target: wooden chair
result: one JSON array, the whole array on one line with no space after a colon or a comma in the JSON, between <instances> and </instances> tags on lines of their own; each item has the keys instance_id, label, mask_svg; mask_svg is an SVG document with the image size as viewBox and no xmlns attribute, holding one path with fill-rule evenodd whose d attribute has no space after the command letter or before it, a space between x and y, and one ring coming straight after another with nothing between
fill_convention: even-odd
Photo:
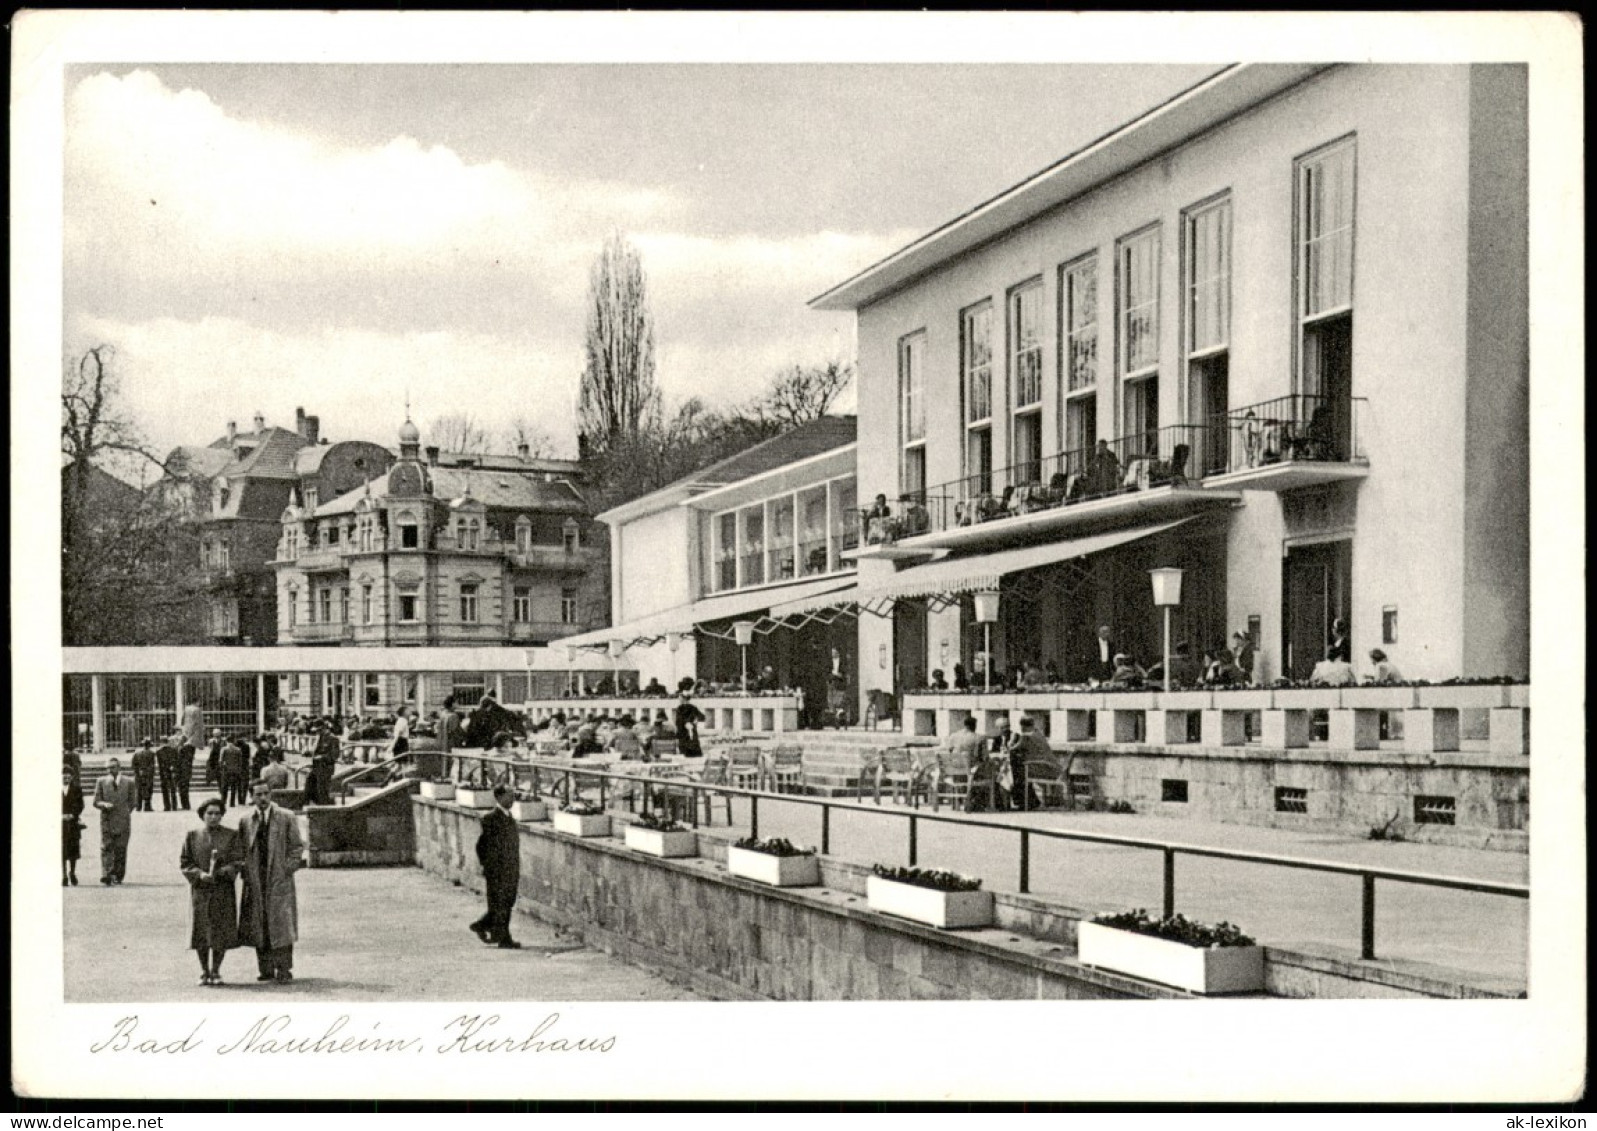
<instances>
[{"instance_id":1,"label":"wooden chair","mask_svg":"<svg viewBox=\"0 0 1597 1131\"><path fill-rule=\"evenodd\" d=\"M872 748L867 748L861 751L856 780L856 801L863 801L864 790L868 785L879 790L877 783L877 776L881 765L882 751Z\"/></svg>"},{"instance_id":2,"label":"wooden chair","mask_svg":"<svg viewBox=\"0 0 1597 1131\"><path fill-rule=\"evenodd\" d=\"M656 761L663 759L677 756L679 752L678 739L674 736L661 736L651 739L649 751L650 758Z\"/></svg>"},{"instance_id":3,"label":"wooden chair","mask_svg":"<svg viewBox=\"0 0 1597 1131\"><path fill-rule=\"evenodd\" d=\"M757 748L750 746L731 747L728 753L728 775L730 784L737 787L759 789L764 788L765 768L761 753Z\"/></svg>"},{"instance_id":4,"label":"wooden chair","mask_svg":"<svg viewBox=\"0 0 1597 1131\"><path fill-rule=\"evenodd\" d=\"M892 747L884 751L878 768L875 795L876 802L879 806L883 784L892 786L892 795L896 804L901 790L912 805L918 807L919 798L925 791L925 785L914 763L913 751L907 747Z\"/></svg>"},{"instance_id":5,"label":"wooden chair","mask_svg":"<svg viewBox=\"0 0 1597 1131\"><path fill-rule=\"evenodd\" d=\"M774 746L770 751L767 772L771 790L778 792L787 792L790 785L797 793L807 793L807 787L802 748L796 745Z\"/></svg>"},{"instance_id":6,"label":"wooden chair","mask_svg":"<svg viewBox=\"0 0 1597 1131\"><path fill-rule=\"evenodd\" d=\"M1070 808L1070 797L1068 781L1062 775L1059 767L1054 761L1028 760L1025 764L1027 786L1039 796L1042 807L1048 808L1053 797L1057 796L1059 806Z\"/></svg>"},{"instance_id":7,"label":"wooden chair","mask_svg":"<svg viewBox=\"0 0 1597 1131\"><path fill-rule=\"evenodd\" d=\"M726 752L707 753L703 758L697 774L698 784L710 786L730 786L729 760ZM728 825L732 824L732 807L730 795L701 790L697 792L704 806L704 824L712 824L713 805L718 800L724 803Z\"/></svg>"},{"instance_id":8,"label":"wooden chair","mask_svg":"<svg viewBox=\"0 0 1597 1131\"><path fill-rule=\"evenodd\" d=\"M935 812L945 800L952 808L963 811L972 780L972 770L968 754L949 750L937 751L937 766L931 773L927 793Z\"/></svg>"}]
</instances>

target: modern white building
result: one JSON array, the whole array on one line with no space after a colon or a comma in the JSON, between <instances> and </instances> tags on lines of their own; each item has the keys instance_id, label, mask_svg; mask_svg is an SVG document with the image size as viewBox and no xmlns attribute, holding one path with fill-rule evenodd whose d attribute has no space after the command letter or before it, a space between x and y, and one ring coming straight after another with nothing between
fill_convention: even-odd
<instances>
[{"instance_id":1,"label":"modern white building","mask_svg":"<svg viewBox=\"0 0 1597 1131\"><path fill-rule=\"evenodd\" d=\"M850 704L858 690L857 637L851 620L785 622L781 609L789 602L818 599L853 586L859 522L855 483L855 418L828 415L597 516L610 527L612 626L557 642L554 647L610 653L619 670L634 671L642 685L654 679L669 688L688 677L741 685L744 657L734 625L750 624L747 657L751 675L769 666L781 688L804 689L802 717L815 726L839 681Z\"/></svg>"},{"instance_id":2,"label":"modern white building","mask_svg":"<svg viewBox=\"0 0 1597 1131\"><path fill-rule=\"evenodd\" d=\"M857 312L860 496L886 495L895 515L865 529L855 587L817 596L797 608L893 607L890 615L858 617L859 655L892 660L866 664L863 686L901 694L982 648L972 593L994 590L1002 597L992 645L999 665L1053 661L1067 680L1084 679L1097 659L1096 626L1146 664L1159 657L1160 635L1147 569L1165 565L1186 570L1175 634L1198 652L1250 631L1263 680L1306 677L1342 620L1359 672L1371 647L1381 647L1409 679L1529 675L1527 73L1521 65L1287 65L1233 65L813 299L814 308Z\"/></svg>"}]
</instances>

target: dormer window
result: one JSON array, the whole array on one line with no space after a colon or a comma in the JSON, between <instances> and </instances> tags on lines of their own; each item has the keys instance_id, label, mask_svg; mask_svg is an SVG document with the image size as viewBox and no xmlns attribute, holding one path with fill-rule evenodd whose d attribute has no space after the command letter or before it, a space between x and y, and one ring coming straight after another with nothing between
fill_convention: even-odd
<instances>
[{"instance_id":1,"label":"dormer window","mask_svg":"<svg viewBox=\"0 0 1597 1131\"><path fill-rule=\"evenodd\" d=\"M479 520L473 518L459 520L456 528L457 548L466 551L476 551L479 547L481 525Z\"/></svg>"},{"instance_id":2,"label":"dormer window","mask_svg":"<svg viewBox=\"0 0 1597 1131\"><path fill-rule=\"evenodd\" d=\"M215 510L222 511L227 507L230 497L230 485L228 479L220 478L215 482L214 505Z\"/></svg>"},{"instance_id":3,"label":"dormer window","mask_svg":"<svg viewBox=\"0 0 1597 1131\"><path fill-rule=\"evenodd\" d=\"M308 486L305 490L305 506L307 510L314 510L318 504L318 488L314 486Z\"/></svg>"},{"instance_id":4,"label":"dormer window","mask_svg":"<svg viewBox=\"0 0 1597 1131\"><path fill-rule=\"evenodd\" d=\"M419 529L414 520L402 520L399 526L401 549L419 549Z\"/></svg>"},{"instance_id":5,"label":"dormer window","mask_svg":"<svg viewBox=\"0 0 1597 1131\"><path fill-rule=\"evenodd\" d=\"M530 551L532 532L531 520L524 514L517 519L515 529L515 544L517 553L526 553Z\"/></svg>"},{"instance_id":6,"label":"dormer window","mask_svg":"<svg viewBox=\"0 0 1597 1131\"><path fill-rule=\"evenodd\" d=\"M568 554L575 554L579 547L579 538L580 530L579 525L575 519L568 518L565 522L562 529L564 551Z\"/></svg>"}]
</instances>

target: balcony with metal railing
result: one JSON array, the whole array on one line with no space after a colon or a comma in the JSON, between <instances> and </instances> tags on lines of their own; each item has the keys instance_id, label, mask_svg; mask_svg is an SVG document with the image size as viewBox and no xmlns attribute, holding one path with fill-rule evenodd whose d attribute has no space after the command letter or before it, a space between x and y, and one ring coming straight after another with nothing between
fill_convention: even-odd
<instances>
[{"instance_id":1,"label":"balcony with metal railing","mask_svg":"<svg viewBox=\"0 0 1597 1131\"><path fill-rule=\"evenodd\" d=\"M1238 492L1200 486L1201 454L1209 452L1208 430L1204 425L1175 425L978 473L903 496L885 515L877 508L860 512L863 546L857 556L898 558L924 556L934 550L1090 525L1111 526L1178 517L1209 508L1234 505L1242 499Z\"/></svg>"},{"instance_id":2,"label":"balcony with metal railing","mask_svg":"<svg viewBox=\"0 0 1597 1131\"><path fill-rule=\"evenodd\" d=\"M1292 394L1230 411L1210 419L1204 446L1198 449L1198 459L1206 486L1278 491L1366 477L1370 469L1363 447L1362 427L1366 399Z\"/></svg>"},{"instance_id":3,"label":"balcony with metal railing","mask_svg":"<svg viewBox=\"0 0 1597 1131\"><path fill-rule=\"evenodd\" d=\"M521 568L560 572L582 573L596 563L599 555L596 547L584 546L569 548L562 546L529 545L518 550L512 546L502 546L496 542L493 549L504 549L513 565Z\"/></svg>"},{"instance_id":4,"label":"balcony with metal railing","mask_svg":"<svg viewBox=\"0 0 1597 1131\"><path fill-rule=\"evenodd\" d=\"M308 573L338 571L348 568L345 556L349 548L342 546L323 547L306 550L302 550L294 560L296 566L302 571Z\"/></svg>"},{"instance_id":5,"label":"balcony with metal railing","mask_svg":"<svg viewBox=\"0 0 1597 1131\"><path fill-rule=\"evenodd\" d=\"M354 625L348 622L337 621L333 622L299 622L290 631L293 644L315 644L334 643L341 644L354 639Z\"/></svg>"}]
</instances>

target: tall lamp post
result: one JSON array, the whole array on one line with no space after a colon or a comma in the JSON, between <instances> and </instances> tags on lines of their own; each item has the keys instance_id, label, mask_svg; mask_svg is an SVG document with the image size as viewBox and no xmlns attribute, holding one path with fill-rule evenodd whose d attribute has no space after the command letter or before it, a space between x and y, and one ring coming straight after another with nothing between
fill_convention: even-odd
<instances>
[{"instance_id":1,"label":"tall lamp post","mask_svg":"<svg viewBox=\"0 0 1597 1131\"><path fill-rule=\"evenodd\" d=\"M747 650L752 641L755 627L754 622L745 620L734 622L733 627L736 642L741 649L742 665L741 685L743 694L747 695Z\"/></svg>"},{"instance_id":2,"label":"tall lamp post","mask_svg":"<svg viewBox=\"0 0 1597 1131\"><path fill-rule=\"evenodd\" d=\"M575 655L576 651L574 647L567 646L564 650L568 669L568 675L567 688L568 696L573 696L575 692L575 678L574 671Z\"/></svg>"},{"instance_id":3,"label":"tall lamp post","mask_svg":"<svg viewBox=\"0 0 1597 1131\"><path fill-rule=\"evenodd\" d=\"M996 589L978 592L974 595L975 619L984 626L984 692L991 693L991 671L993 660L991 645L991 631L993 623L998 619L1000 595Z\"/></svg>"},{"instance_id":4,"label":"tall lamp post","mask_svg":"<svg viewBox=\"0 0 1597 1131\"><path fill-rule=\"evenodd\" d=\"M666 643L671 656L671 691L675 692L677 688L677 654L679 650L681 641L681 634L677 632L668 632L665 637Z\"/></svg>"},{"instance_id":5,"label":"tall lamp post","mask_svg":"<svg viewBox=\"0 0 1597 1131\"><path fill-rule=\"evenodd\" d=\"M619 697L621 693L619 677L619 661L624 649L620 641L612 639L607 643L607 649L612 662L612 692Z\"/></svg>"},{"instance_id":6,"label":"tall lamp post","mask_svg":"<svg viewBox=\"0 0 1597 1131\"><path fill-rule=\"evenodd\" d=\"M1183 569L1170 567L1150 569L1155 605L1163 609L1163 690L1168 693L1171 689L1171 610L1180 604Z\"/></svg>"}]
</instances>

